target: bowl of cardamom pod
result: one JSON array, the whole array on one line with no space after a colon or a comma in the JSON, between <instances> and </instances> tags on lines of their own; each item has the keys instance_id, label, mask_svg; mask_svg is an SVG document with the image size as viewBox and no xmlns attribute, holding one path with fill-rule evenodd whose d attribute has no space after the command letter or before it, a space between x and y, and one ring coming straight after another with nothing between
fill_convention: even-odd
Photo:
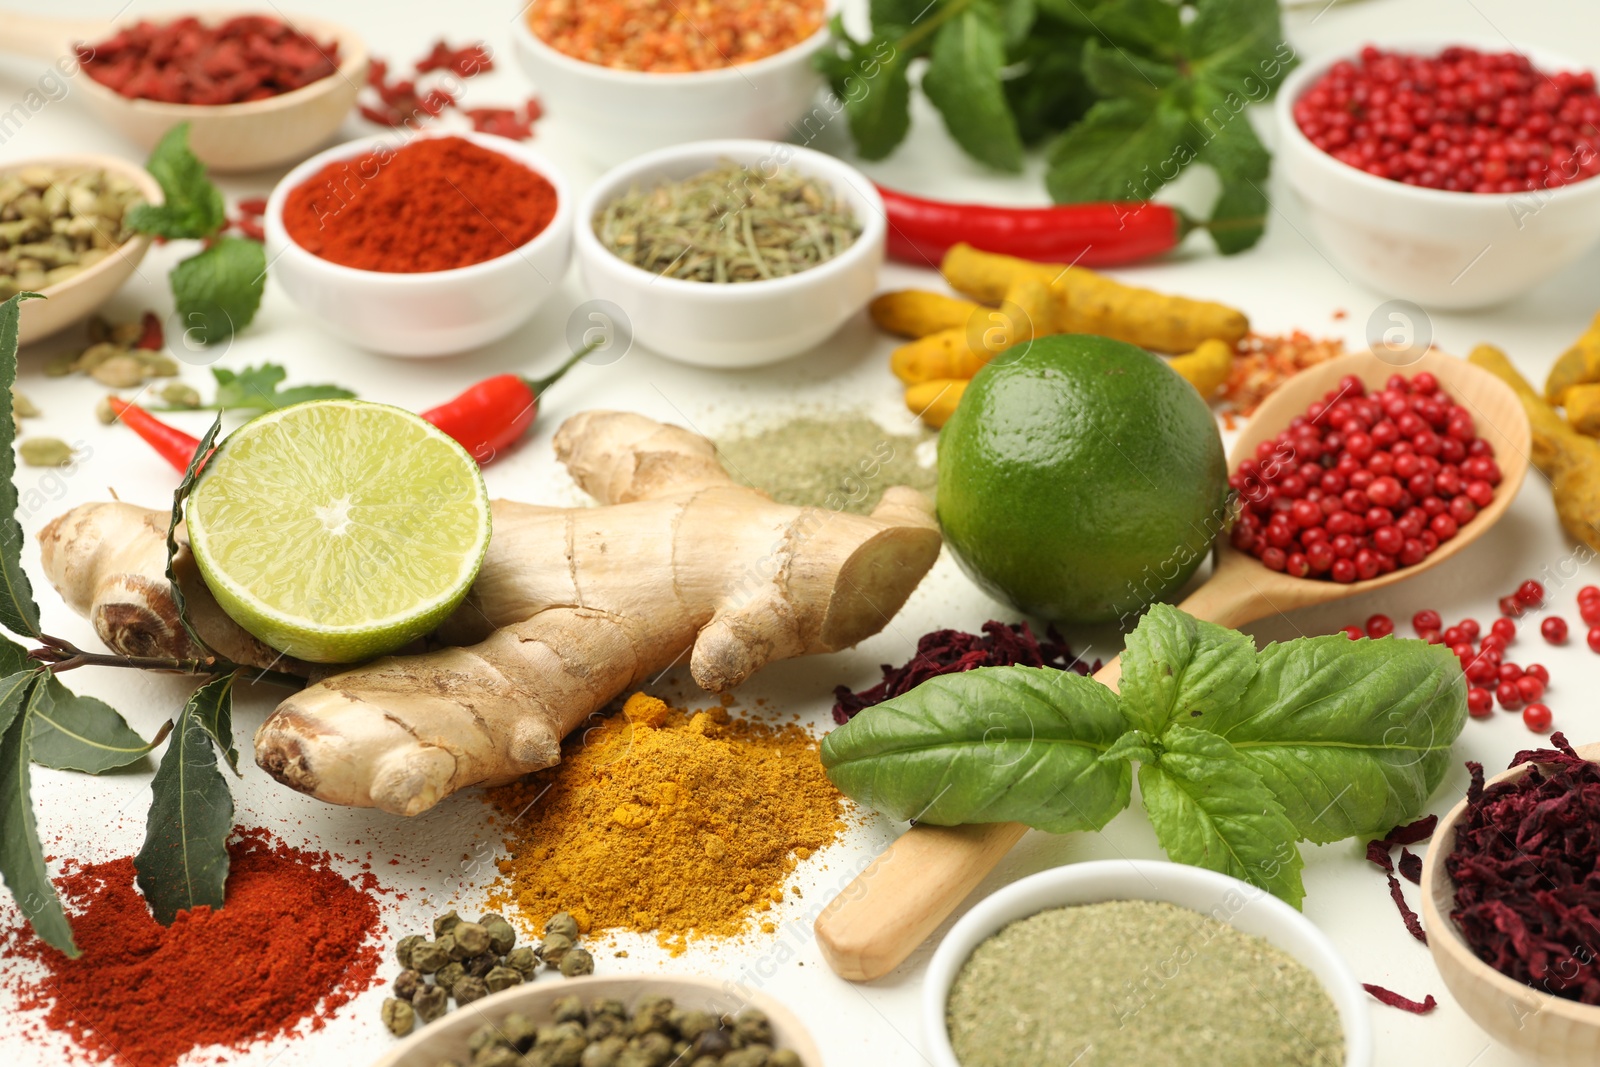
<instances>
[{"instance_id":1,"label":"bowl of cardamom pod","mask_svg":"<svg viewBox=\"0 0 1600 1067\"><path fill-rule=\"evenodd\" d=\"M125 223L126 211L139 202L161 203L163 193L153 177L137 165L109 156L83 155L46 158L0 166L0 301L20 292L37 292L46 299L24 300L20 308L19 339L24 344L46 338L90 314L125 282L148 250L150 237L132 232Z\"/></svg>"},{"instance_id":2,"label":"bowl of cardamom pod","mask_svg":"<svg viewBox=\"0 0 1600 1067\"><path fill-rule=\"evenodd\" d=\"M822 1067L821 1055L801 1022L781 1004L759 992L741 990L715 978L687 975L642 975L634 976L592 976L517 985L472 1002L468 1010L455 1011L415 1032L378 1060L372 1067L440 1067L446 1063L512 1067L529 1063L629 1064L633 1063L715 1065L719 1067Z\"/></svg>"},{"instance_id":3,"label":"bowl of cardamom pod","mask_svg":"<svg viewBox=\"0 0 1600 1067\"><path fill-rule=\"evenodd\" d=\"M1148 860L1116 860L1071 864L1022 879L981 901L950 929L931 960L923 985L924 1045L934 1067L1013 1067L1018 1064L1071 1064L1090 1052L1098 1067L1136 1067L1177 1062L1235 1067L1371 1066L1373 1040L1365 993L1326 936L1288 903L1238 879L1185 864Z\"/></svg>"}]
</instances>

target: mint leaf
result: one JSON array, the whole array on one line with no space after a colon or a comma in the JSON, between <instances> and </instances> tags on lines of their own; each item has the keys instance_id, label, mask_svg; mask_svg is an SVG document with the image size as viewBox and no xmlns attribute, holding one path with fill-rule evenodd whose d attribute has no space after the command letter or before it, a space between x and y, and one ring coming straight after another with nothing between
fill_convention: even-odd
<instances>
[{"instance_id":1,"label":"mint leaf","mask_svg":"<svg viewBox=\"0 0 1600 1067\"><path fill-rule=\"evenodd\" d=\"M1127 639L1119 685L1123 714L1138 728L1159 735L1170 724L1205 727L1201 720L1237 704L1256 672L1256 650L1252 640L1240 632L1197 619L1171 605L1153 604Z\"/></svg>"},{"instance_id":2,"label":"mint leaf","mask_svg":"<svg viewBox=\"0 0 1600 1067\"><path fill-rule=\"evenodd\" d=\"M870 0L869 7L870 22L875 35L891 38L903 36L939 9L935 0Z\"/></svg>"},{"instance_id":3,"label":"mint leaf","mask_svg":"<svg viewBox=\"0 0 1600 1067\"><path fill-rule=\"evenodd\" d=\"M1037 0L1040 11L1078 30L1114 45L1136 49L1158 56L1176 55L1182 41L1180 4L1163 0Z\"/></svg>"},{"instance_id":4,"label":"mint leaf","mask_svg":"<svg viewBox=\"0 0 1600 1067\"><path fill-rule=\"evenodd\" d=\"M943 25L937 32L922 87L930 102L939 110L952 137L970 156L999 170L1014 172L1022 169L1023 149L1015 118L1009 109L999 72L1006 63L1002 30L993 18L978 8L969 8Z\"/></svg>"},{"instance_id":5,"label":"mint leaf","mask_svg":"<svg viewBox=\"0 0 1600 1067\"><path fill-rule=\"evenodd\" d=\"M174 127L157 143L145 166L163 190L163 204L137 204L127 212L126 224L135 231L170 239L190 238L202 239L217 233L226 223L226 210L222 194L209 180L204 166L188 147L189 125L184 123Z\"/></svg>"},{"instance_id":6,"label":"mint leaf","mask_svg":"<svg viewBox=\"0 0 1600 1067\"><path fill-rule=\"evenodd\" d=\"M1102 96L1156 99L1179 77L1177 68L1170 64L1142 56L1129 50L1107 46L1091 37L1085 42L1082 63L1085 76L1090 87Z\"/></svg>"},{"instance_id":7,"label":"mint leaf","mask_svg":"<svg viewBox=\"0 0 1600 1067\"><path fill-rule=\"evenodd\" d=\"M1012 49L1012 73L1004 82L1004 90L1024 143L1031 145L1056 134L1081 118L1095 102L1096 95L1085 80L1082 62L1085 38L1053 21L1040 21L1028 38Z\"/></svg>"},{"instance_id":8,"label":"mint leaf","mask_svg":"<svg viewBox=\"0 0 1600 1067\"><path fill-rule=\"evenodd\" d=\"M1458 662L1447 648L1399 638L1354 642L1335 634L1270 645L1257 655L1258 670L1239 702L1193 722L1224 737L1281 801L1300 836L1319 843L1386 830L1417 818L1451 765L1451 747L1466 721L1466 683Z\"/></svg>"},{"instance_id":9,"label":"mint leaf","mask_svg":"<svg viewBox=\"0 0 1600 1067\"><path fill-rule=\"evenodd\" d=\"M170 274L176 309L186 337L202 344L213 344L227 340L250 323L258 310L264 289L267 265L262 244L245 238L221 237L205 250L179 263Z\"/></svg>"},{"instance_id":10,"label":"mint leaf","mask_svg":"<svg viewBox=\"0 0 1600 1067\"><path fill-rule=\"evenodd\" d=\"M1231 875L1270 892L1298 908L1305 896L1301 875L1303 860L1296 846L1297 832L1272 790L1223 738L1210 733L1184 726L1171 726L1161 738L1162 751L1157 762L1141 764L1138 777L1143 801L1161 845L1173 860Z\"/></svg>"},{"instance_id":11,"label":"mint leaf","mask_svg":"<svg viewBox=\"0 0 1600 1067\"><path fill-rule=\"evenodd\" d=\"M1014 47L1026 40L1036 21L1038 12L1035 0L998 0L999 8L999 19L1004 41L1007 47Z\"/></svg>"},{"instance_id":12,"label":"mint leaf","mask_svg":"<svg viewBox=\"0 0 1600 1067\"><path fill-rule=\"evenodd\" d=\"M862 43L850 38L837 15L833 21L834 45L818 53L813 62L842 104L858 153L867 161L885 158L903 141L910 128L910 88L906 69L913 55L901 50L891 36L882 34ZM829 116L815 111L795 125L804 142L812 141L826 124Z\"/></svg>"},{"instance_id":13,"label":"mint leaf","mask_svg":"<svg viewBox=\"0 0 1600 1067\"><path fill-rule=\"evenodd\" d=\"M1147 199L1195 158L1188 116L1164 97L1156 100L1111 99L1101 101L1053 147L1046 185L1053 199L1059 203L1111 200Z\"/></svg>"},{"instance_id":14,"label":"mint leaf","mask_svg":"<svg viewBox=\"0 0 1600 1067\"><path fill-rule=\"evenodd\" d=\"M16 380L19 337L20 305L23 300L42 297L37 293L21 291L0 304L0 433L5 439L5 446L0 451L0 624L18 635L40 636L39 610L33 596L30 581L22 565L23 532L16 516L18 496L14 480L16 460L12 445L17 435L11 390Z\"/></svg>"},{"instance_id":15,"label":"mint leaf","mask_svg":"<svg viewBox=\"0 0 1600 1067\"><path fill-rule=\"evenodd\" d=\"M1190 57L1195 77L1225 92L1234 91L1256 102L1268 97L1296 63L1295 53L1282 32L1279 0L1196 0L1195 16L1184 30L1184 52Z\"/></svg>"},{"instance_id":16,"label":"mint leaf","mask_svg":"<svg viewBox=\"0 0 1600 1067\"><path fill-rule=\"evenodd\" d=\"M33 694L41 692L38 671L26 670L0 680L0 875L34 932L48 944L74 959L79 955L70 926L46 866L31 803L31 771L28 738L30 727L29 707Z\"/></svg>"},{"instance_id":17,"label":"mint leaf","mask_svg":"<svg viewBox=\"0 0 1600 1067\"><path fill-rule=\"evenodd\" d=\"M268 411L311 400L353 398L356 394L348 389L330 384L305 385L279 389L288 374L282 366L269 363L254 367L247 367L236 373L228 369L213 367L212 373L217 382L216 395L212 403L203 407L218 410L243 410Z\"/></svg>"},{"instance_id":18,"label":"mint leaf","mask_svg":"<svg viewBox=\"0 0 1600 1067\"><path fill-rule=\"evenodd\" d=\"M34 694L30 709L29 747L32 761L50 768L98 774L138 763L162 740L163 735L148 743L132 730L118 712L97 698L75 695L53 675L46 675Z\"/></svg>"},{"instance_id":19,"label":"mint leaf","mask_svg":"<svg viewBox=\"0 0 1600 1067\"><path fill-rule=\"evenodd\" d=\"M1201 160L1217 172L1223 188L1208 223L1215 244L1225 254L1233 254L1253 246L1263 234L1269 205L1264 191L1269 177L1270 155L1257 136L1239 98L1233 94L1221 95L1211 86L1203 84L1197 88L1196 103L1202 114L1200 124Z\"/></svg>"},{"instance_id":20,"label":"mint leaf","mask_svg":"<svg viewBox=\"0 0 1600 1067\"><path fill-rule=\"evenodd\" d=\"M231 674L206 683L193 694L180 715L152 783L152 799L144 844L135 858L137 882L158 922L169 926L178 912L202 905L222 907L229 862L226 844L232 829L234 807L227 783L218 766L213 729L221 717L220 702L231 702L233 680Z\"/></svg>"},{"instance_id":21,"label":"mint leaf","mask_svg":"<svg viewBox=\"0 0 1600 1067\"><path fill-rule=\"evenodd\" d=\"M1102 763L1099 756L1128 731L1115 697L1107 687L1071 672L1025 667L990 667L929 679L912 691L878 705L827 735L822 746L822 762L835 786L853 799L899 818L937 825L1014 821L1052 832L1100 829L1129 803L1132 771L1126 761Z\"/></svg>"}]
</instances>

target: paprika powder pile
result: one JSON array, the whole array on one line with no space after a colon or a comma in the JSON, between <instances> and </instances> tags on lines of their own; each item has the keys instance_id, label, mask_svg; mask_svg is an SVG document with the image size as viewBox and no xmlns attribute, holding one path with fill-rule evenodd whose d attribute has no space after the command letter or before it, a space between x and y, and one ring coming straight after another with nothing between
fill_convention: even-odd
<instances>
[{"instance_id":1,"label":"paprika powder pile","mask_svg":"<svg viewBox=\"0 0 1600 1067\"><path fill-rule=\"evenodd\" d=\"M459 268L510 254L542 232L555 217L558 193L547 179L515 160L458 136L418 139L396 150L383 146L363 156L333 162L290 192L283 208L283 222L291 240L324 260L362 270L396 273L419 273Z\"/></svg>"},{"instance_id":2,"label":"paprika powder pile","mask_svg":"<svg viewBox=\"0 0 1600 1067\"><path fill-rule=\"evenodd\" d=\"M239 830L229 849L231 863L223 909L203 907L180 913L169 928L156 923L136 885L132 858L75 866L55 880L69 911L79 957L72 960L35 937L24 922L0 935L4 955L43 966L43 977L11 972L4 975L25 1010L43 1010L42 1025L70 1036L89 1060L133 1067L170 1067L189 1051L208 1044L235 1047L284 1034L306 1019L317 1030L334 1011L378 982L380 913L374 897L330 868L328 855L289 848L261 830ZM377 887L370 874L365 876L368 890Z\"/></svg>"},{"instance_id":3,"label":"paprika powder pile","mask_svg":"<svg viewBox=\"0 0 1600 1067\"><path fill-rule=\"evenodd\" d=\"M246 14L210 26L191 16L160 23L142 20L93 45L79 44L76 51L86 74L125 97L193 105L225 105L269 98L309 85L335 73L340 59L337 40L321 43L277 18Z\"/></svg>"}]
</instances>

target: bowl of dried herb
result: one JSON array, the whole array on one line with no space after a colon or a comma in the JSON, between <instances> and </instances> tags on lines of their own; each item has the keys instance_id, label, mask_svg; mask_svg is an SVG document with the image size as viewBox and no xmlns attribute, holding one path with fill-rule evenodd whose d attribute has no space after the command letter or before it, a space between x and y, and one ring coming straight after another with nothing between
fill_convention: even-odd
<instances>
[{"instance_id":1,"label":"bowl of dried herb","mask_svg":"<svg viewBox=\"0 0 1600 1067\"><path fill-rule=\"evenodd\" d=\"M1262 890L1225 875L1182 864L1144 859L1074 863L1024 878L981 901L949 931L931 960L923 987L925 1045L935 1067L997 1067L1022 1063L1072 1063L1090 1049L1101 1067L1140 1067L1162 1063L1212 1063L1234 1067L1370 1067L1373 1039L1364 992L1329 940L1302 913Z\"/></svg>"},{"instance_id":2,"label":"bowl of dried herb","mask_svg":"<svg viewBox=\"0 0 1600 1067\"><path fill-rule=\"evenodd\" d=\"M1600 886L1600 763L1600 743L1572 748L1561 733L1551 735L1554 748L1519 752L1509 769L1485 781L1481 765L1468 763L1472 778L1467 797L1438 822L1424 865L1422 913L1431 952L1445 984L1471 1018L1497 1041L1542 1065L1590 1065L1600 1061Z\"/></svg>"}]
</instances>

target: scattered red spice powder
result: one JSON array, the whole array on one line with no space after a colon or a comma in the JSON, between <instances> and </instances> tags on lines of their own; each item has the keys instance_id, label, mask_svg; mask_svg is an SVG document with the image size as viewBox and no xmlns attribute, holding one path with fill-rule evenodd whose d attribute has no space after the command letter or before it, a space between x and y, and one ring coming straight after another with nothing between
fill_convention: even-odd
<instances>
[{"instance_id":1,"label":"scattered red spice powder","mask_svg":"<svg viewBox=\"0 0 1600 1067\"><path fill-rule=\"evenodd\" d=\"M1344 354L1343 342L1336 339L1317 339L1297 330L1287 335L1248 334L1236 343L1236 357L1220 396L1227 428L1233 429L1232 415L1250 416L1268 394L1289 378L1303 370Z\"/></svg>"},{"instance_id":2,"label":"scattered red spice powder","mask_svg":"<svg viewBox=\"0 0 1600 1067\"><path fill-rule=\"evenodd\" d=\"M0 979L15 990L23 1010L43 1010L42 1026L69 1035L89 1060L133 1067L169 1067L197 1046L220 1045L235 1047L285 1034L306 1019L314 1030L357 995L378 984L380 915L371 874L362 877L365 892L329 867L330 855L292 849L262 830L238 830L229 850L231 863L224 908L183 911L169 928L156 923L137 887L132 857L73 867L55 880L68 908L80 958L70 959L36 938L24 923L0 934L4 957L44 966L42 977L7 968Z\"/></svg>"},{"instance_id":3,"label":"scattered red spice powder","mask_svg":"<svg viewBox=\"0 0 1600 1067\"><path fill-rule=\"evenodd\" d=\"M403 273L449 270L489 260L515 251L545 229L556 214L557 194L550 182L530 168L458 136L417 139L396 151L385 147L357 158L333 162L289 193L282 216L288 235L301 247L330 262L362 270Z\"/></svg>"},{"instance_id":4,"label":"scattered red spice powder","mask_svg":"<svg viewBox=\"0 0 1600 1067\"><path fill-rule=\"evenodd\" d=\"M855 694L843 684L835 688L834 720L842 726L860 711L907 692L929 678L988 666L1017 665L1071 670L1083 676L1101 668L1099 659L1091 665L1077 659L1053 625L1048 628L1045 641L1038 640L1027 622L1009 625L992 619L982 626L983 636L952 630L933 631L920 638L915 656L900 668L881 664L883 679L878 685Z\"/></svg>"},{"instance_id":5,"label":"scattered red spice powder","mask_svg":"<svg viewBox=\"0 0 1600 1067\"><path fill-rule=\"evenodd\" d=\"M1550 737L1555 748L1517 752L1510 767L1530 766L1522 777L1485 787L1482 764L1467 763L1472 776L1467 806L1444 866L1456 888L1450 916L1477 957L1507 976L1547 993L1586 1004L1600 1004L1600 963L1591 947L1600 942L1600 778L1600 767L1579 757L1559 731Z\"/></svg>"},{"instance_id":6,"label":"scattered red spice powder","mask_svg":"<svg viewBox=\"0 0 1600 1067\"><path fill-rule=\"evenodd\" d=\"M211 26L192 16L160 23L143 20L98 43L77 45L77 56L89 77L126 97L193 105L222 105L265 99L298 89L336 73L339 62L338 41L322 44L280 19L245 14Z\"/></svg>"},{"instance_id":7,"label":"scattered red spice powder","mask_svg":"<svg viewBox=\"0 0 1600 1067\"><path fill-rule=\"evenodd\" d=\"M535 0L527 14L527 24L535 35L557 50L576 59L611 68L661 73L704 71L752 62L792 47L819 31L826 17L824 0Z\"/></svg>"}]
</instances>

